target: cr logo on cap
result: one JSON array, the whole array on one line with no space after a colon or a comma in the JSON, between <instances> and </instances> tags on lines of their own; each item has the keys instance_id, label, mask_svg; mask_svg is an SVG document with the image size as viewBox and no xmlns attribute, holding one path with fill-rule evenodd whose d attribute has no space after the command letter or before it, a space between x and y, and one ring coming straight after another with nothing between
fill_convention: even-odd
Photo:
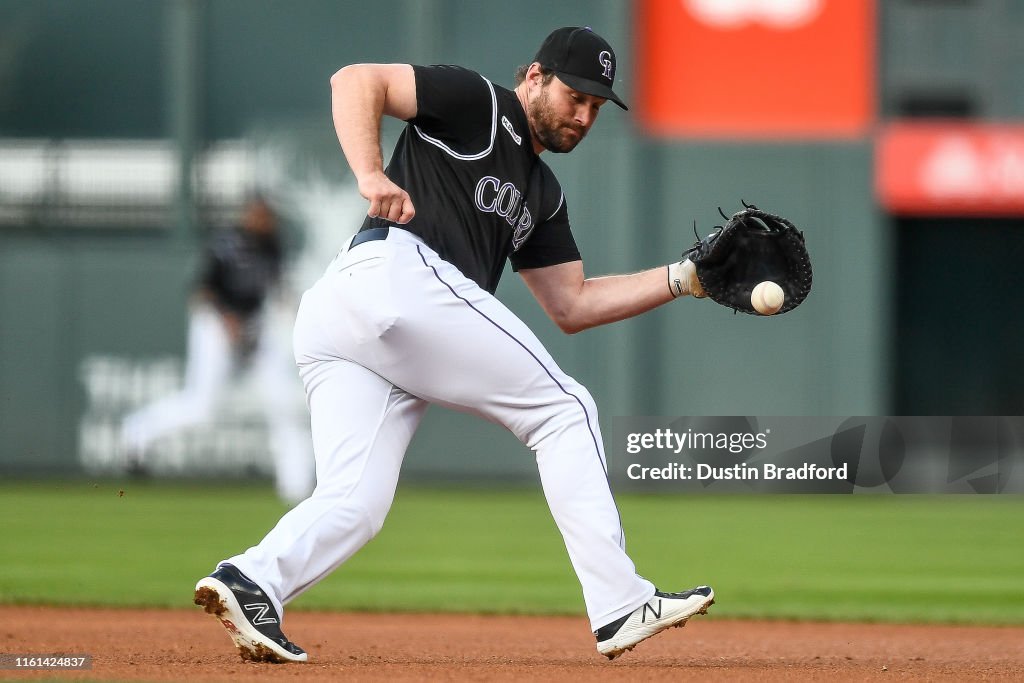
<instances>
[{"instance_id":1,"label":"cr logo on cap","mask_svg":"<svg viewBox=\"0 0 1024 683\"><path fill-rule=\"evenodd\" d=\"M612 77L613 63L611 55L609 51L603 51L599 53L598 58L599 63L604 67L603 76L611 81Z\"/></svg>"}]
</instances>

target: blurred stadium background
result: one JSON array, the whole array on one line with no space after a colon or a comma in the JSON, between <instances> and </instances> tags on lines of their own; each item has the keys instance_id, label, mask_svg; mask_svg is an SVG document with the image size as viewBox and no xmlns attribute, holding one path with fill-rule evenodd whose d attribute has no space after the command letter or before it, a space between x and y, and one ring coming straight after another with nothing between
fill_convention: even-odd
<instances>
[{"instance_id":1,"label":"blurred stadium background","mask_svg":"<svg viewBox=\"0 0 1024 683\"><path fill-rule=\"evenodd\" d=\"M1024 315L1020 315L1024 246L1024 5L1014 0L751 0L728 3L698 0L522 0L517 3L457 0L0 0L0 476L120 475L115 428L126 411L180 384L185 334L185 305L205 233L231 220L251 190L267 192L286 218L292 257L288 274L293 296L303 291L359 222L364 211L332 131L328 79L339 66L360 61L460 63L505 86L554 26L588 24L609 39L619 52L618 88L632 105L630 113L605 110L589 141L570 157L549 159L562 181L588 273L622 272L667 262L693 242L693 221L704 233L744 198L790 217L805 229L816 268L815 290L804 306L782 319L756 320L690 301L666 307L641 318L568 338L557 331L510 272L497 294L535 328L559 362L593 391L605 417L621 415L1019 415L1024 407ZM406 479L453 482L534 480L533 458L509 435L492 425L432 408L406 460ZM268 472L264 428L242 384L214 425L169 439L158 448L160 474L237 477ZM279 333L288 334L288 302L273 317ZM385 149L401 129L393 122L385 125Z\"/></svg>"}]
</instances>

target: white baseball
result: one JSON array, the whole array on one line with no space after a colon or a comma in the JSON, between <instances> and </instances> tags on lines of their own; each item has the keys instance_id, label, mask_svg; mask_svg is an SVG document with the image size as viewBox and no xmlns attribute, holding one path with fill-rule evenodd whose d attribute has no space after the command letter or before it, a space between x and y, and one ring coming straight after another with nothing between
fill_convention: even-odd
<instances>
[{"instance_id":1,"label":"white baseball","mask_svg":"<svg viewBox=\"0 0 1024 683\"><path fill-rule=\"evenodd\" d=\"M754 287L751 296L751 303L754 309L759 313L763 315L771 315L779 311L784 303L785 297L783 289L778 285L771 281L763 281Z\"/></svg>"}]
</instances>

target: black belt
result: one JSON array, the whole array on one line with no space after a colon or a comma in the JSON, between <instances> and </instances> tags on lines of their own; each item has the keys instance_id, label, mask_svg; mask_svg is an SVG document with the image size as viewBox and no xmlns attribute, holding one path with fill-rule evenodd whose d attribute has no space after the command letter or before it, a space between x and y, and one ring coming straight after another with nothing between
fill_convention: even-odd
<instances>
[{"instance_id":1,"label":"black belt","mask_svg":"<svg viewBox=\"0 0 1024 683\"><path fill-rule=\"evenodd\" d=\"M387 238L389 233L389 226L382 227L370 228L357 233L353 238L348 249L351 249L365 242L383 240Z\"/></svg>"}]
</instances>

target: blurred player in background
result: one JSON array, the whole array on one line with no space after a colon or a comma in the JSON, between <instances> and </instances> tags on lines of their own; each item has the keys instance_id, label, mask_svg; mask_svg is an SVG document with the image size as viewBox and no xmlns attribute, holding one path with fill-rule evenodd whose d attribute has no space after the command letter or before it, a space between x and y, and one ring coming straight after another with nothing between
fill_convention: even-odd
<instances>
[{"instance_id":1,"label":"blurred player in background","mask_svg":"<svg viewBox=\"0 0 1024 683\"><path fill-rule=\"evenodd\" d=\"M128 415L121 426L121 444L129 470L138 473L148 469L147 452L156 439L213 420L219 400L236 371L245 366L256 375L268 425L277 493L286 502L293 505L310 495L314 484L313 455L298 412L294 407L294 373L290 350L265 331L264 318L268 298L280 286L283 254L278 217L266 200L256 195L246 203L239 226L216 231L210 237L196 290L190 304L184 387L177 393L163 398Z\"/></svg>"}]
</instances>

